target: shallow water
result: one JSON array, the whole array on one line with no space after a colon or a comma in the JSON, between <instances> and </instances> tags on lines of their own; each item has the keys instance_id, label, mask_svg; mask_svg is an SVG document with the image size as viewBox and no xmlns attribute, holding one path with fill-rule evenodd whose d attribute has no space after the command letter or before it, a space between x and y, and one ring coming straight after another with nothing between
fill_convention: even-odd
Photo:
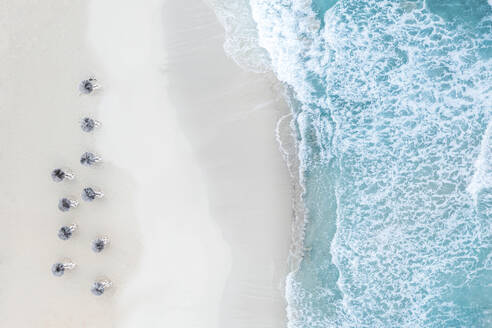
<instances>
[{"instance_id":1,"label":"shallow water","mask_svg":"<svg viewBox=\"0 0 492 328\"><path fill-rule=\"evenodd\" d=\"M490 222L492 201L491 154L491 125L492 9L486 0L419 1L251 0L249 4L257 30L249 36L269 53L261 58L295 94L293 110L298 139L308 223L304 243L307 251L299 269L288 276L287 284L289 327L488 327L492 325L492 234Z\"/></svg>"}]
</instances>

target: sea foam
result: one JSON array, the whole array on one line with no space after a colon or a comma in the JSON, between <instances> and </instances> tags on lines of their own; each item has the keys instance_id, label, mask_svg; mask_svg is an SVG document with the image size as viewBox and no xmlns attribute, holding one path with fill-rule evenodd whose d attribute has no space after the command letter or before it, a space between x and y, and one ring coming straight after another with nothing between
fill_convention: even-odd
<instances>
[{"instance_id":1,"label":"sea foam","mask_svg":"<svg viewBox=\"0 0 492 328\"><path fill-rule=\"evenodd\" d=\"M477 203L478 195L481 191L492 188L492 122L489 122L488 126L483 136L480 149L481 149L477 159L475 163L475 172L471 181L467 189Z\"/></svg>"}]
</instances>

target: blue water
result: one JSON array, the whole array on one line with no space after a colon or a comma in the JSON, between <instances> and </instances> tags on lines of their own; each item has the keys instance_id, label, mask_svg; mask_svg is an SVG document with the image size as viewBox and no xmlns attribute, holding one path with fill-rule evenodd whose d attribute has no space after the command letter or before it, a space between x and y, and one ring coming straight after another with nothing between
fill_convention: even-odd
<instances>
[{"instance_id":1,"label":"blue water","mask_svg":"<svg viewBox=\"0 0 492 328\"><path fill-rule=\"evenodd\" d=\"M287 282L289 328L345 327L492 327L492 177L491 173L492 45L492 9L486 0L409 0L405 1L291 0L250 0L250 6L258 31L259 44L267 50L273 71L293 92L293 109L298 141L307 224L304 242L306 252L298 270L289 275Z\"/></svg>"}]
</instances>

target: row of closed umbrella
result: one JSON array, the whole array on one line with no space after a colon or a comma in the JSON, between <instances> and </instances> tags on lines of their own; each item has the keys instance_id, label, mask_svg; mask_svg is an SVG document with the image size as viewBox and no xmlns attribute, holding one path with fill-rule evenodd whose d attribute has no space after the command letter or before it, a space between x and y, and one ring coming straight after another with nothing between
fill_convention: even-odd
<instances>
[{"instance_id":1,"label":"row of closed umbrella","mask_svg":"<svg viewBox=\"0 0 492 328\"><path fill-rule=\"evenodd\" d=\"M67 258L53 264L51 270L54 276L59 277L63 276L66 272L74 269L78 265L69 258ZM88 186L82 189L81 195L81 199L86 202L91 202L104 197L103 193L98 187ZM52 180L58 183L75 179L75 175L70 169L64 168L56 168L51 173ZM67 241L73 238L79 227L75 222L71 224L62 226L58 231L57 235L60 240ZM93 294L98 296L103 295L106 289L112 286L112 282L106 278L101 278L92 282L91 291ZM94 238L91 242L91 248L94 253L102 253L109 245L110 239L106 236L102 235ZM91 152L84 152L80 158L80 164L86 166L94 167L102 162L102 158L98 155ZM101 87L95 78L90 78L80 83L79 88L81 94L91 94ZM58 203L58 209L63 212L67 212L73 210L79 205L79 201L69 196L60 199ZM80 125L82 131L89 133L101 125L99 121L89 117L86 117L81 120Z\"/></svg>"}]
</instances>

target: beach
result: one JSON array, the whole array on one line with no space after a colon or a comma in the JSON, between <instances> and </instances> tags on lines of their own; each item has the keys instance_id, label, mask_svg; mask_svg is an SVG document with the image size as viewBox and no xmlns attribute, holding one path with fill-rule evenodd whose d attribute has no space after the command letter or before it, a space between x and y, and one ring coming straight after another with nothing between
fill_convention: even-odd
<instances>
[{"instance_id":1,"label":"beach","mask_svg":"<svg viewBox=\"0 0 492 328\"><path fill-rule=\"evenodd\" d=\"M224 33L212 9L199 0L180 2L172 0L138 1L44 1L40 3L7 0L1 4L0 22L4 27L0 45L2 77L0 143L1 186L0 213L3 228L0 232L0 277L5 283L1 289L0 326L5 327L232 327L285 327L284 289L292 221L292 183L276 139L277 120L290 112L273 75L245 72L223 51ZM105 193L104 198L90 203L83 202L73 211L62 213L57 208L59 197L70 196L80 199L80 191L87 186L99 187ZM77 267L60 278L50 274L51 264L66 257L77 263ZM114 286L100 298L90 294L90 286L97 277L109 277ZM50 178L51 169L61 166L71 168L76 176L75 181L55 183ZM91 76L96 77L103 87L92 95L81 95L77 88L80 81ZM90 240L101 233L111 238L110 247L99 255L90 250ZM82 167L78 161L85 150L100 154L104 162L97 167ZM100 129L89 134L80 131L79 120L87 115L102 122ZM79 230L70 241L59 240L56 233L60 226L77 222Z\"/></svg>"}]
</instances>

